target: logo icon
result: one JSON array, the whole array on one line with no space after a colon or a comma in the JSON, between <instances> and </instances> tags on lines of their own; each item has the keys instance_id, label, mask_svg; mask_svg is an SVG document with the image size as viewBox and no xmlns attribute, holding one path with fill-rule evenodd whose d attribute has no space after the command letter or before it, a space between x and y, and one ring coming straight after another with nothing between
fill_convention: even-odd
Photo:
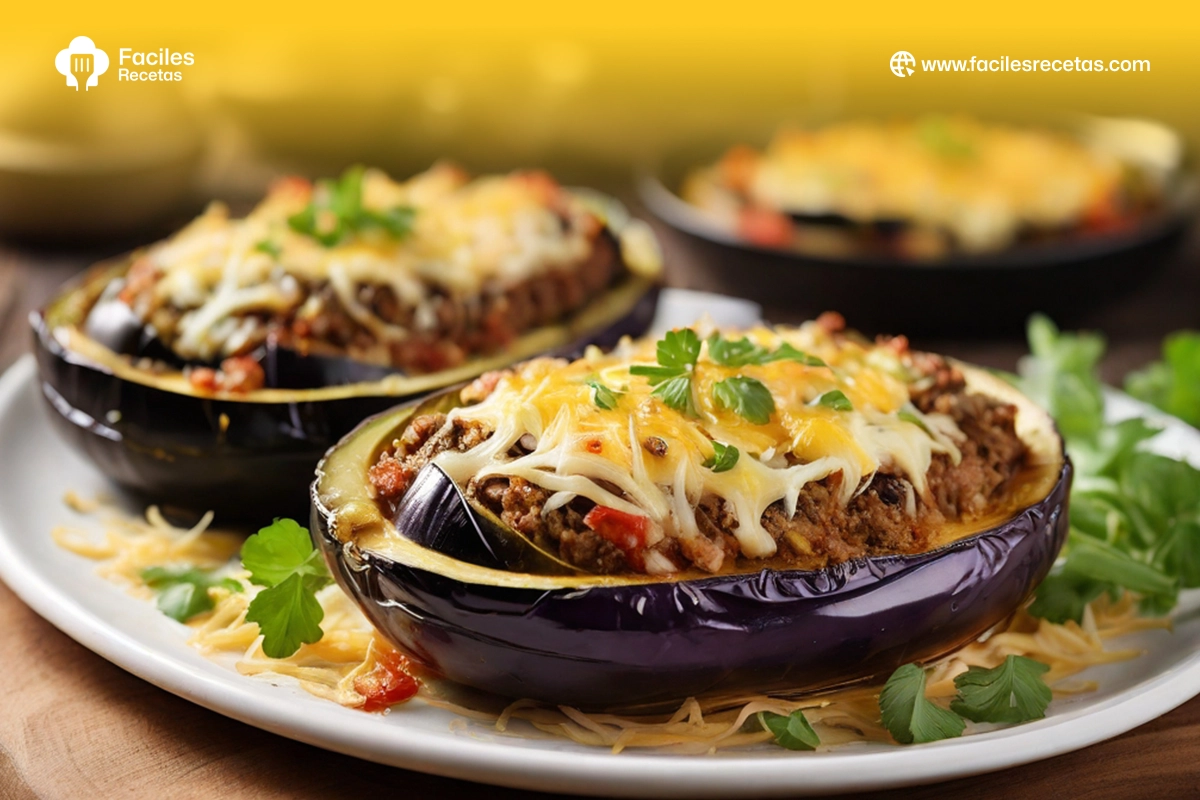
<instances>
[{"instance_id":1,"label":"logo icon","mask_svg":"<svg viewBox=\"0 0 1200 800\"><path fill-rule=\"evenodd\" d=\"M894 75L901 78L908 77L913 75L916 62L915 58L910 52L901 50L896 52L891 58L889 63L891 71Z\"/></svg>"},{"instance_id":2,"label":"logo icon","mask_svg":"<svg viewBox=\"0 0 1200 800\"><path fill-rule=\"evenodd\" d=\"M58 72L65 76L67 87L74 86L77 92L82 85L86 92L98 84L99 76L109 69L110 59L106 52L96 47L92 39L85 36L74 37L66 49L59 51L55 59L55 66Z\"/></svg>"}]
</instances>

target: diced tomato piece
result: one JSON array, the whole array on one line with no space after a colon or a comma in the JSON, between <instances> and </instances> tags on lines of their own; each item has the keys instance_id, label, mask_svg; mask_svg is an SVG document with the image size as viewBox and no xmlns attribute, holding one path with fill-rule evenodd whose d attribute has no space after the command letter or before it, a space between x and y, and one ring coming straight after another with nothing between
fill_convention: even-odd
<instances>
[{"instance_id":1,"label":"diced tomato piece","mask_svg":"<svg viewBox=\"0 0 1200 800\"><path fill-rule=\"evenodd\" d=\"M740 235L752 243L768 247L785 247L792 244L794 237L794 228L790 218L779 212L750 206L742 209L739 216L738 229Z\"/></svg>"},{"instance_id":2,"label":"diced tomato piece","mask_svg":"<svg viewBox=\"0 0 1200 800\"><path fill-rule=\"evenodd\" d=\"M583 519L584 524L598 535L621 549L632 566L636 569L641 569L644 561L643 554L653 523L648 517L624 512L610 507L596 506Z\"/></svg>"},{"instance_id":3,"label":"diced tomato piece","mask_svg":"<svg viewBox=\"0 0 1200 800\"><path fill-rule=\"evenodd\" d=\"M1091 204L1084 214L1083 227L1089 231L1099 233L1118 231L1131 225L1132 221L1129 216L1123 213L1118 201L1113 195L1106 195Z\"/></svg>"},{"instance_id":4,"label":"diced tomato piece","mask_svg":"<svg viewBox=\"0 0 1200 800\"><path fill-rule=\"evenodd\" d=\"M394 705L407 701L416 695L420 686L419 682L407 672L407 659L396 651L388 651L381 655L372 671L355 679L354 689L366 699L361 709L368 712L382 711Z\"/></svg>"},{"instance_id":5,"label":"diced tomato piece","mask_svg":"<svg viewBox=\"0 0 1200 800\"><path fill-rule=\"evenodd\" d=\"M218 374L215 370L205 367L201 367L191 370L188 376L190 382L193 387L201 391L214 392L220 388L220 382Z\"/></svg>"},{"instance_id":6,"label":"diced tomato piece","mask_svg":"<svg viewBox=\"0 0 1200 800\"><path fill-rule=\"evenodd\" d=\"M760 159L759 154L751 148L743 145L732 147L724 156L718 164L719 173L726 186L735 191L741 193L748 192L753 181Z\"/></svg>"},{"instance_id":7,"label":"diced tomato piece","mask_svg":"<svg viewBox=\"0 0 1200 800\"><path fill-rule=\"evenodd\" d=\"M262 388L265 384L265 373L261 365L252 356L244 355L227 358L221 362L222 384L221 388L232 393L248 393Z\"/></svg>"}]
</instances>

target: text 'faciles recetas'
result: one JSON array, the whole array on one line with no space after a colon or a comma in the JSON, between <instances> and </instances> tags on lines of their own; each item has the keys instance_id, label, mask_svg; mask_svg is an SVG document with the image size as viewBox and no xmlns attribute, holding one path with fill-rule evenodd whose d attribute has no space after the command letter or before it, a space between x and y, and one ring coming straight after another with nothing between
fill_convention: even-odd
<instances>
[{"instance_id":1,"label":"text 'faciles recetas'","mask_svg":"<svg viewBox=\"0 0 1200 800\"><path fill-rule=\"evenodd\" d=\"M140 51L123 46L119 51L118 81L158 81L177 82L183 80L183 72L166 68L195 65L195 55L191 52L178 52L164 47L156 50ZM158 67L155 69L138 69L145 67Z\"/></svg>"}]
</instances>

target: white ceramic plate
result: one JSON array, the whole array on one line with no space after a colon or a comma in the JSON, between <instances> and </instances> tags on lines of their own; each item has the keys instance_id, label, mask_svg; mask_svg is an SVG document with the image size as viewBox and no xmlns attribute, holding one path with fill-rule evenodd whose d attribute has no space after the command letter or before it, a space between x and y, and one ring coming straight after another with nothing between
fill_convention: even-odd
<instances>
[{"instance_id":1,"label":"white ceramic plate","mask_svg":"<svg viewBox=\"0 0 1200 800\"><path fill-rule=\"evenodd\" d=\"M1186 599L1175 632L1152 631L1130 639L1147 654L1130 662L1093 669L1085 676L1099 680L1099 692L1054 701L1043 721L916 747L853 745L828 752L796 753L769 746L707 757L655 755L628 751L618 756L564 742L506 737L477 725L465 726L450 713L412 702L385 716L350 710L316 698L285 682L242 677L225 665L204 658L185 644L187 629L94 574L94 563L56 547L48 535L53 526L82 524L61 502L68 488L86 496L109 487L102 475L67 449L50 430L38 389L34 361L27 356L0 378L0 450L7 466L0 484L0 576L33 609L84 646L155 685L225 715L290 738L378 762L431 773L521 788L612 796L715 797L823 794L927 783L1006 768L1081 748L1131 729L1170 710L1200 692L1200 620L1188 612L1200 606L1196 593ZM1200 432L1114 393L1110 406L1117 417L1145 413L1167 427L1156 443L1161 451L1200 463Z\"/></svg>"}]
</instances>

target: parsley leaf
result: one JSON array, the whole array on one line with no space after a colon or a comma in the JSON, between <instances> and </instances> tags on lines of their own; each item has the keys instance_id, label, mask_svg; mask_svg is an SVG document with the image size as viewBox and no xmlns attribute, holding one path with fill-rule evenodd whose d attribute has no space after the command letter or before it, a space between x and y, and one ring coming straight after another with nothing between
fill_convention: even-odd
<instances>
[{"instance_id":1,"label":"parsley leaf","mask_svg":"<svg viewBox=\"0 0 1200 800\"><path fill-rule=\"evenodd\" d=\"M964 721L955 713L940 707L925 697L926 678L924 670L915 664L906 664L897 669L888 679L879 697L879 706L883 723L895 740L903 744L922 743L961 736L965 727Z\"/></svg>"},{"instance_id":2,"label":"parsley leaf","mask_svg":"<svg viewBox=\"0 0 1200 800\"><path fill-rule=\"evenodd\" d=\"M740 452L735 446L713 441L714 455L703 462L703 466L710 469L715 473L725 472L733 468L739 460Z\"/></svg>"},{"instance_id":3,"label":"parsley leaf","mask_svg":"<svg viewBox=\"0 0 1200 800\"><path fill-rule=\"evenodd\" d=\"M701 343L694 331L686 328L675 331L668 331L662 340L657 343L656 352L658 366L636 365L630 368L630 375L646 377L653 388L653 394L658 395L669 407L682 411L690 416L697 416L692 390L691 380L692 372L699 355Z\"/></svg>"},{"instance_id":4,"label":"parsley leaf","mask_svg":"<svg viewBox=\"0 0 1200 800\"><path fill-rule=\"evenodd\" d=\"M657 343L656 354L658 363L664 367L678 369L684 369L695 365L701 349L701 341L694 331L687 327L683 329L668 331L662 340Z\"/></svg>"},{"instance_id":5,"label":"parsley leaf","mask_svg":"<svg viewBox=\"0 0 1200 800\"><path fill-rule=\"evenodd\" d=\"M719 365L735 367L751 364L762 364L767 352L764 348L752 342L748 338L736 339L726 339L718 333L713 333L708 339L708 354L711 360Z\"/></svg>"},{"instance_id":6,"label":"parsley leaf","mask_svg":"<svg viewBox=\"0 0 1200 800\"><path fill-rule=\"evenodd\" d=\"M208 593L209 588L221 586L232 592L242 592L242 585L232 578L214 578L210 572L191 567L151 567L141 571L140 577L145 584L157 593L156 604L159 610L177 621L184 622L199 614L212 609L214 604Z\"/></svg>"},{"instance_id":7,"label":"parsley leaf","mask_svg":"<svg viewBox=\"0 0 1200 800\"><path fill-rule=\"evenodd\" d=\"M1150 403L1184 420L1194 426L1200 426L1200 331L1181 331L1166 338L1163 344L1163 360L1150 365L1142 371L1132 373L1125 378L1125 389L1130 395Z\"/></svg>"},{"instance_id":8,"label":"parsley leaf","mask_svg":"<svg viewBox=\"0 0 1200 800\"><path fill-rule=\"evenodd\" d=\"M920 414L914 409L910 407L903 407L897 414L898 418L903 421L916 425L928 434L932 434L927 424Z\"/></svg>"},{"instance_id":9,"label":"parsley leaf","mask_svg":"<svg viewBox=\"0 0 1200 800\"><path fill-rule=\"evenodd\" d=\"M246 620L258 623L263 637L263 650L269 657L280 658L294 654L301 644L319 641L323 634L319 625L324 614L314 594L331 583L332 579L320 555L313 547L308 531L293 520L282 518L248 538L243 546L241 554L243 565L251 574L250 581L265 588L250 602Z\"/></svg>"},{"instance_id":10,"label":"parsley leaf","mask_svg":"<svg viewBox=\"0 0 1200 800\"><path fill-rule=\"evenodd\" d=\"M318 180L311 202L304 209L288 218L288 225L294 231L312 237L326 247L334 247L354 233L373 228L382 229L395 239L403 238L411 232L416 210L407 206L399 206L380 211L363 208L362 202L364 167L356 166L345 171L338 181Z\"/></svg>"},{"instance_id":11,"label":"parsley leaf","mask_svg":"<svg viewBox=\"0 0 1200 800\"><path fill-rule=\"evenodd\" d=\"M723 366L737 367L749 365L762 365L776 361L787 360L795 361L810 366L822 367L827 366L823 360L800 351L790 344L785 342L773 351L769 351L745 338L735 340L722 337L719 333L714 333L708 338L709 356L713 362Z\"/></svg>"},{"instance_id":12,"label":"parsley leaf","mask_svg":"<svg viewBox=\"0 0 1200 800\"><path fill-rule=\"evenodd\" d=\"M840 390L835 389L826 392L821 395L814 401L814 405L827 407L837 411L853 411L853 405L846 395Z\"/></svg>"},{"instance_id":13,"label":"parsley leaf","mask_svg":"<svg viewBox=\"0 0 1200 800\"><path fill-rule=\"evenodd\" d=\"M721 381L713 385L712 392L713 399L719 406L733 411L753 424L760 425L768 423L771 415L775 410L774 400L768 388L758 380L743 376L735 376Z\"/></svg>"},{"instance_id":14,"label":"parsley leaf","mask_svg":"<svg viewBox=\"0 0 1200 800\"><path fill-rule=\"evenodd\" d=\"M624 393L610 388L595 378L589 378L585 382L592 390L592 399L594 404L599 408L603 410L612 410L616 408L620 398Z\"/></svg>"},{"instance_id":15,"label":"parsley leaf","mask_svg":"<svg viewBox=\"0 0 1200 800\"><path fill-rule=\"evenodd\" d=\"M1158 429L1137 418L1109 424L1104 418L1104 398L1096 367L1104 351L1104 340L1097 335L1061 333L1047 318L1032 317L1028 330L1031 354L1019 363L1019 387L1054 415L1076 469L1069 512L1071 529L1063 556L1039 588L1029 613L1055 621L1080 620L1087 603L1106 591L1116 597L1122 589L1139 593L1143 613L1166 613L1176 605L1180 589L1200 586L1200 472L1185 462L1141 450L1142 443L1158 433Z\"/></svg>"},{"instance_id":16,"label":"parsley leaf","mask_svg":"<svg viewBox=\"0 0 1200 800\"><path fill-rule=\"evenodd\" d=\"M242 564L251 574L251 581L256 584L270 587L282 582L293 573L324 580L321 586L329 584L329 575L321 556L313 547L308 530L292 519L278 518L274 522L246 540L241 551Z\"/></svg>"},{"instance_id":17,"label":"parsley leaf","mask_svg":"<svg viewBox=\"0 0 1200 800\"><path fill-rule=\"evenodd\" d=\"M305 643L315 643L324 636L320 624L323 618L323 611L313 592L299 574L293 574L282 582L261 592L252 600L246 614L246 620L258 624L263 635L263 651L271 658L285 658L293 654Z\"/></svg>"},{"instance_id":18,"label":"parsley leaf","mask_svg":"<svg viewBox=\"0 0 1200 800\"><path fill-rule=\"evenodd\" d=\"M1105 347L1104 338L1096 334L1061 335L1056 326L1044 315L1035 315L1028 321L1027 332L1031 353L1018 362L1021 388L1026 395L1054 417L1060 431L1068 440L1094 436L1103 425L1104 400L1096 369Z\"/></svg>"},{"instance_id":19,"label":"parsley leaf","mask_svg":"<svg viewBox=\"0 0 1200 800\"><path fill-rule=\"evenodd\" d=\"M772 733L777 744L791 750L814 750L820 743L819 737L813 729L801 710L797 710L786 716L765 711L758 713L758 719L764 730Z\"/></svg>"},{"instance_id":20,"label":"parsley leaf","mask_svg":"<svg viewBox=\"0 0 1200 800\"><path fill-rule=\"evenodd\" d=\"M281 255L282 249L279 244L268 239L264 239L255 244L254 250L264 253L276 259Z\"/></svg>"},{"instance_id":21,"label":"parsley leaf","mask_svg":"<svg viewBox=\"0 0 1200 800\"><path fill-rule=\"evenodd\" d=\"M1001 665L991 669L973 666L953 680L960 694L951 704L952 711L974 722L1007 723L1019 723L1043 718L1053 695L1041 676L1050 670L1048 665L1026 657L1009 655Z\"/></svg>"}]
</instances>

